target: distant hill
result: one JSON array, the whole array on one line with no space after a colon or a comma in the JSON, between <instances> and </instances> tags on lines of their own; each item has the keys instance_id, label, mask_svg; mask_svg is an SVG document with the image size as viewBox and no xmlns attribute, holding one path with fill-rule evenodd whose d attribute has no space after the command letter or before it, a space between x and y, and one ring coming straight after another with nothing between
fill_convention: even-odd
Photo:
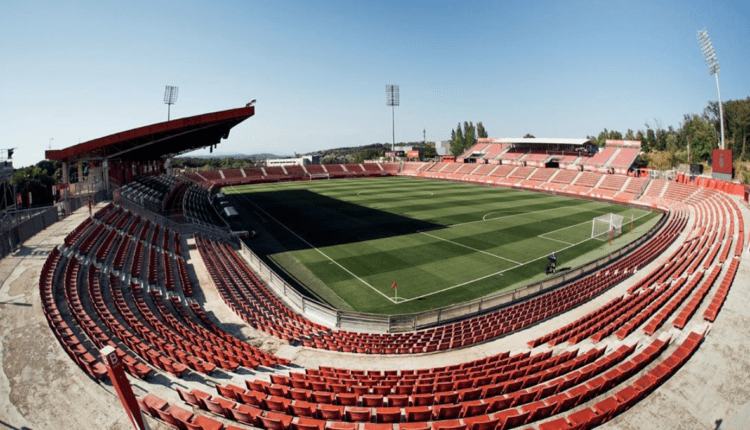
<instances>
[{"instance_id":1,"label":"distant hill","mask_svg":"<svg viewBox=\"0 0 750 430\"><path fill-rule=\"evenodd\" d=\"M181 155L174 158L179 158L210 159L218 159L231 158L236 159L259 160L264 160L270 158L274 159L277 158L286 158L293 157L290 155L277 155L269 153L250 154L230 153L224 153L216 152L216 153L205 155Z\"/></svg>"},{"instance_id":2,"label":"distant hill","mask_svg":"<svg viewBox=\"0 0 750 430\"><path fill-rule=\"evenodd\" d=\"M390 151L392 143L372 143L372 144L350 147L344 147L321 150L307 153L302 155L316 155L321 157L321 163L355 163L378 158L384 156L385 152ZM434 157L434 142L399 142L396 146L402 146L425 147L425 157ZM432 150L432 156L428 150Z\"/></svg>"},{"instance_id":3,"label":"distant hill","mask_svg":"<svg viewBox=\"0 0 750 430\"><path fill-rule=\"evenodd\" d=\"M267 159L277 159L298 157L307 155L320 156L322 164L339 163L360 163L366 160L374 160L384 156L385 152L390 150L391 143L374 143L366 145L325 149L302 154L286 155L280 155L268 153L251 154L225 153L216 152L208 155L184 155L172 158L173 167L184 167L206 169L239 168L260 164ZM418 147L425 146L425 158L434 157L435 150L433 141L425 143L419 142L401 142L397 144Z\"/></svg>"}]
</instances>

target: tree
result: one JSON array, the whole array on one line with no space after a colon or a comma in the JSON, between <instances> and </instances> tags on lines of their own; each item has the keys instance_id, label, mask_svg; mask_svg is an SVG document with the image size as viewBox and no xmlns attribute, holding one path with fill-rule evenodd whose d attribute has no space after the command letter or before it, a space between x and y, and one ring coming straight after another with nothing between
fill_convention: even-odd
<instances>
[{"instance_id":1,"label":"tree","mask_svg":"<svg viewBox=\"0 0 750 430\"><path fill-rule=\"evenodd\" d=\"M535 136L529 133L528 133L524 135L523 138L535 138Z\"/></svg>"},{"instance_id":2,"label":"tree","mask_svg":"<svg viewBox=\"0 0 750 430\"><path fill-rule=\"evenodd\" d=\"M435 144L434 142L425 142L424 149L423 157L426 159L431 159L436 157L437 155Z\"/></svg>"},{"instance_id":3,"label":"tree","mask_svg":"<svg viewBox=\"0 0 750 430\"><path fill-rule=\"evenodd\" d=\"M477 143L477 138L475 128L472 122L468 123L464 122L464 151L468 150L472 147Z\"/></svg>"},{"instance_id":4,"label":"tree","mask_svg":"<svg viewBox=\"0 0 750 430\"><path fill-rule=\"evenodd\" d=\"M16 186L19 193L21 193L25 201L27 198L26 192L31 192L32 196L32 201L34 205L42 205L53 203L52 186L56 184L61 174L60 162L47 160L43 160L35 165L16 170L9 183Z\"/></svg>"},{"instance_id":5,"label":"tree","mask_svg":"<svg viewBox=\"0 0 750 430\"><path fill-rule=\"evenodd\" d=\"M479 132L479 137L487 137L487 133L482 123L478 121L476 128L472 122L463 121L463 131L460 121L458 124L456 129L451 131L451 152L454 156L458 156L470 149L477 143L477 132Z\"/></svg>"},{"instance_id":6,"label":"tree","mask_svg":"<svg viewBox=\"0 0 750 430\"><path fill-rule=\"evenodd\" d=\"M454 139L452 139L450 147L452 155L457 156L461 155L464 151L464 140L463 133L461 129L461 123L459 122L456 129L452 135L455 135Z\"/></svg>"},{"instance_id":7,"label":"tree","mask_svg":"<svg viewBox=\"0 0 750 430\"><path fill-rule=\"evenodd\" d=\"M646 132L646 139L645 139L647 151L653 149L657 149L656 146L656 135L653 129L652 129L646 124L647 129Z\"/></svg>"},{"instance_id":8,"label":"tree","mask_svg":"<svg viewBox=\"0 0 750 430\"><path fill-rule=\"evenodd\" d=\"M732 142L726 146L733 150L733 155L739 159L750 159L749 149L747 144L750 133L750 97L744 99L727 101L724 105L724 111L726 127L725 133L727 142Z\"/></svg>"},{"instance_id":9,"label":"tree","mask_svg":"<svg viewBox=\"0 0 750 430\"><path fill-rule=\"evenodd\" d=\"M700 162L707 161L715 144L719 140L719 135L710 120L705 116L700 116L696 114L684 115L680 130L685 139L685 145L690 145L690 158L692 162Z\"/></svg>"},{"instance_id":10,"label":"tree","mask_svg":"<svg viewBox=\"0 0 750 430\"><path fill-rule=\"evenodd\" d=\"M488 138L488 134L481 121L480 120L477 124L477 136L480 138Z\"/></svg>"}]
</instances>

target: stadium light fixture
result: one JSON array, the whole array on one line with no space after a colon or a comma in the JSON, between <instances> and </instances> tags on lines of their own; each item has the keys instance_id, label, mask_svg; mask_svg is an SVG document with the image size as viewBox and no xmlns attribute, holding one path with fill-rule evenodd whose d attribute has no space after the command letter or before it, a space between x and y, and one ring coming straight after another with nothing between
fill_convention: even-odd
<instances>
[{"instance_id":1,"label":"stadium light fixture","mask_svg":"<svg viewBox=\"0 0 750 430\"><path fill-rule=\"evenodd\" d=\"M176 103L178 95L178 86L169 86L169 85L165 87L164 103L168 105L168 122L170 119L170 113L172 104Z\"/></svg>"},{"instance_id":2,"label":"stadium light fixture","mask_svg":"<svg viewBox=\"0 0 750 430\"><path fill-rule=\"evenodd\" d=\"M387 98L386 102L387 106L392 106L392 122L393 138L392 151L396 152L395 151L395 106L399 106L400 102L399 85L386 85L386 94Z\"/></svg>"},{"instance_id":3,"label":"stadium light fixture","mask_svg":"<svg viewBox=\"0 0 750 430\"><path fill-rule=\"evenodd\" d=\"M725 149L724 133L723 110L720 91L718 73L719 75L720 67L716 55L709 36L707 30L704 29L697 32L697 37L701 47L710 75L714 75L716 80L720 118L721 146L721 150Z\"/></svg>"}]
</instances>

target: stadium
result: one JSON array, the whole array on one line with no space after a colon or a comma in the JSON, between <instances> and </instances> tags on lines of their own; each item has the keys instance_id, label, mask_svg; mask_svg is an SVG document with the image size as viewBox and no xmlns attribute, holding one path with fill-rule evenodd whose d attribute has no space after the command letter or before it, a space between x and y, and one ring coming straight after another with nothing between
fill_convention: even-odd
<instances>
[{"instance_id":1,"label":"stadium","mask_svg":"<svg viewBox=\"0 0 750 430\"><path fill-rule=\"evenodd\" d=\"M750 417L747 382L750 359L747 320L750 217L747 186L705 177L631 169L641 142L612 139L602 151L587 151L587 139L485 138L453 161L332 164L225 169L182 173L164 160L198 148L216 147L232 128L256 115L250 105L139 127L45 153L66 167L85 162L100 180L95 190L64 177L65 216L43 212L18 228L22 247L3 259L2 321L3 395L2 428L132 428L314 430L433 430L747 428Z\"/></svg>"}]
</instances>

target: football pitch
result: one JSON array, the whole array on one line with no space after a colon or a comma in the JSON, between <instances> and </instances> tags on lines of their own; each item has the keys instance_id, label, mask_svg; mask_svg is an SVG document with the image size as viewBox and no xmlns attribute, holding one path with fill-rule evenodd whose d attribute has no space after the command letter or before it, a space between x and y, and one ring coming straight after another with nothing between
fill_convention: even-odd
<instances>
[{"instance_id":1,"label":"football pitch","mask_svg":"<svg viewBox=\"0 0 750 430\"><path fill-rule=\"evenodd\" d=\"M229 187L222 189L233 201L249 228L259 232L259 237L246 242L251 249L312 295L340 309L383 314L411 313L447 306L530 284L546 278L547 257L554 251L558 258L558 271L577 267L624 246L647 232L662 216L656 212L575 198L478 185L400 177L277 183ZM613 213L624 216L622 234L612 241L591 239L593 217Z\"/></svg>"}]
</instances>

